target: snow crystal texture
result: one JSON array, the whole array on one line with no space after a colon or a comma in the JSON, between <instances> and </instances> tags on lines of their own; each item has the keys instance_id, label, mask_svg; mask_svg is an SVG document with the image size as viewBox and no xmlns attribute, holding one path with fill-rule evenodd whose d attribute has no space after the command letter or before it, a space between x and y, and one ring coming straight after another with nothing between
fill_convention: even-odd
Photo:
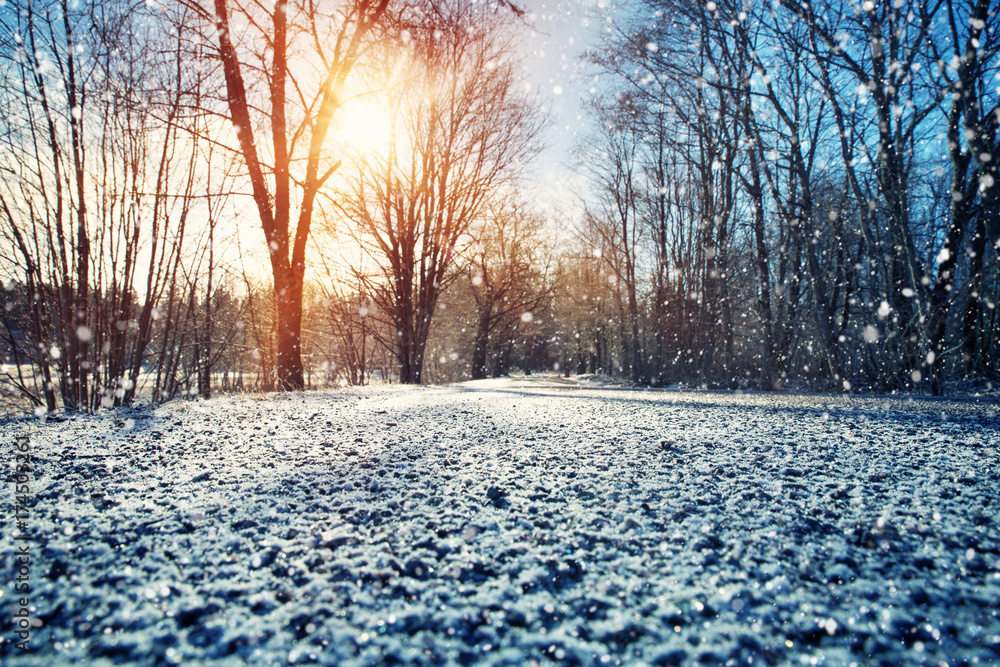
<instances>
[{"instance_id":1,"label":"snow crystal texture","mask_svg":"<svg viewBox=\"0 0 1000 667\"><path fill-rule=\"evenodd\" d=\"M5 664L300 664L358 665L693 664L948 665L1000 662L1000 459L1000 421L997 404L969 401L626 390L547 379L474 382L439 388L386 387L256 398L224 398L45 423L3 423L6 487L13 496L13 439L28 435L32 449L32 651L15 650L11 623L1 639L0 660ZM12 614L16 565L11 530L5 528L3 610Z\"/></svg>"}]
</instances>

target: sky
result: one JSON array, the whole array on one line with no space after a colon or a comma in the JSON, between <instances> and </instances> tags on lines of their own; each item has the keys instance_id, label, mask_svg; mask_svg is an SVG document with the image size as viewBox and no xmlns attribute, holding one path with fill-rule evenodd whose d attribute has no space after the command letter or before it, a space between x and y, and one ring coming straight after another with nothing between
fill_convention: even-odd
<instances>
[{"instance_id":1,"label":"sky","mask_svg":"<svg viewBox=\"0 0 1000 667\"><path fill-rule=\"evenodd\" d=\"M516 6L525 12L523 65L525 81L538 96L552 116L552 124L545 136L545 148L532 166L531 176L525 184L525 195L549 221L549 225L559 236L568 231L580 216L582 194L586 189L585 179L573 164L572 150L586 130L584 102L592 85L585 73L581 57L586 49L599 44L599 36L593 15L606 4L605 0L514 0ZM252 226L240 237L247 256L255 256L261 244L259 226ZM257 258L244 265L252 274L257 260L266 274L265 258Z\"/></svg>"},{"instance_id":2,"label":"sky","mask_svg":"<svg viewBox=\"0 0 1000 667\"><path fill-rule=\"evenodd\" d=\"M580 57L587 48L599 44L593 14L604 0L518 0L516 4L526 12L525 20L528 24L524 67L526 79L548 106L553 116L553 126L546 135L547 146L535 166L537 172L538 204L549 212L557 224L565 221L558 218L571 216L570 210L578 206L581 183L578 169L573 168L571 152L585 128L584 100L589 96L590 83L584 73Z\"/></svg>"}]
</instances>

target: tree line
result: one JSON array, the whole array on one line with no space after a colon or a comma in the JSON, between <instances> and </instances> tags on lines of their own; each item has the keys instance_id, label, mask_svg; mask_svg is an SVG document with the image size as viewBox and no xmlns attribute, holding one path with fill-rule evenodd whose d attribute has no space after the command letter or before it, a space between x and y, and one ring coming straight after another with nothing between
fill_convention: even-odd
<instances>
[{"instance_id":1,"label":"tree line","mask_svg":"<svg viewBox=\"0 0 1000 667\"><path fill-rule=\"evenodd\" d=\"M314 363L362 383L377 364L381 378L420 383L431 320L441 293L465 271L463 260L491 226L488 210L514 202L519 170L538 149L537 137L546 120L537 100L523 92L515 51L522 10L508 2L356 0L262 4L190 0L145 5L15 0L0 7L4 122L0 190L0 230L12 250L3 256L7 301L4 317L4 388L44 413L59 409L88 410L132 403L143 386L159 401L182 393L207 395L216 375L239 377L248 362L255 366L255 385L265 389L299 389L311 382ZM358 128L336 127L343 108L363 96L390 109L392 126L384 153L348 155L343 137ZM316 241L317 231L354 243L364 257L357 263L327 262ZM245 244L250 224L262 230L268 267ZM308 284L305 273L322 265L327 275ZM371 341L394 357L390 371Z\"/></svg>"},{"instance_id":2,"label":"tree line","mask_svg":"<svg viewBox=\"0 0 1000 667\"><path fill-rule=\"evenodd\" d=\"M1000 231L1000 188L996 183L1000 116L997 5L986 0L907 0L855 3L833 0L750 4L725 0L644 0L603 18L604 41L589 57L601 86L592 106L595 129L581 152L599 196L589 203L580 236L580 253L600 257L599 268L611 283L617 353L611 364L632 381L774 388L797 382L828 390L918 390L942 393L945 380L997 380L1000 360L996 312ZM600 317L577 317L577 329L594 341L602 336Z\"/></svg>"},{"instance_id":3,"label":"tree line","mask_svg":"<svg viewBox=\"0 0 1000 667\"><path fill-rule=\"evenodd\" d=\"M373 381L434 382L505 375L515 369L609 374L637 383L775 389L800 383L825 390L944 390L947 380L998 380L997 261L1000 220L996 165L998 135L996 9L988 1L902 0L894 3L780 2L762 6L720 1L636 0L601 16L602 45L588 54L595 82L591 128L577 155L589 183L579 215L556 230L523 194L523 179L548 122L542 103L521 84L518 38L530 28L516 2L354 0L241 4L228 0L176 0L156 5L9 0L1 9L0 234L4 236L3 387L12 400L30 402L40 414L242 389L279 390ZM353 148L343 139L358 129L338 124L351 103L385 115L384 147Z\"/></svg>"}]
</instances>

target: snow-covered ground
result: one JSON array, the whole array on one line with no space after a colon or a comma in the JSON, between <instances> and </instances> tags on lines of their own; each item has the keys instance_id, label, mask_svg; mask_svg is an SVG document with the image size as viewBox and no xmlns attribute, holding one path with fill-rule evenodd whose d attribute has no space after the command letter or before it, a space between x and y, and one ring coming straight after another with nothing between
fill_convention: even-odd
<instances>
[{"instance_id":1,"label":"snow-covered ground","mask_svg":"<svg viewBox=\"0 0 1000 667\"><path fill-rule=\"evenodd\" d=\"M43 424L17 421L0 425L4 454L3 614L9 620L17 606L13 512L15 442L27 434L32 449L30 602L34 618L29 654L12 647L14 624L5 620L0 655L3 664L201 663L260 664L706 664L947 665L1000 663L1000 410L995 402L627 390L549 378L479 381L444 387L383 387L254 398L222 398Z\"/></svg>"}]
</instances>

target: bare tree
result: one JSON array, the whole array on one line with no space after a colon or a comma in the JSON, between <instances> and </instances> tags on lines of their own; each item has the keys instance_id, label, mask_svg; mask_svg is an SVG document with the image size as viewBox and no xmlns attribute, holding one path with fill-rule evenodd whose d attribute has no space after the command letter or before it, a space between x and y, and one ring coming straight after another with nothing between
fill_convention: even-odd
<instances>
[{"instance_id":1,"label":"bare tree","mask_svg":"<svg viewBox=\"0 0 1000 667\"><path fill-rule=\"evenodd\" d=\"M114 2L86 8L60 1L20 3L2 14L5 51L3 105L9 111L10 131L3 136L7 157L0 164L1 227L18 254L4 260L18 264L29 286L32 356L42 383L42 394L28 396L49 411L56 409L56 386L66 409L89 410L131 401L151 338L151 324L156 305L167 286L169 267L181 257L191 190L200 173L192 167L196 146L187 139L195 121L189 111L190 91L198 87L201 74L184 69L181 45L188 37L183 30L170 35L166 25L147 12Z\"/></svg>"},{"instance_id":2,"label":"bare tree","mask_svg":"<svg viewBox=\"0 0 1000 667\"><path fill-rule=\"evenodd\" d=\"M526 211L523 204L504 202L489 208L480 229L472 230L477 241L469 255L466 271L475 306L473 350L471 361L472 380L486 378L491 367L490 356L503 353L514 342L512 334L522 321L532 319L534 312L547 305L553 294L551 247L542 239L543 219Z\"/></svg>"},{"instance_id":3,"label":"bare tree","mask_svg":"<svg viewBox=\"0 0 1000 667\"><path fill-rule=\"evenodd\" d=\"M439 295L458 274L456 261L467 242L472 224L483 215L487 202L512 179L522 163L537 150L536 138L543 121L534 103L520 92L516 68L509 57L514 44L513 21L485 4L477 5L457 0L448 0L423 6L406 20L404 38L396 45L385 44L376 76L391 83L384 89L382 103L392 122L385 155L365 155L344 211L356 224L356 234L380 271L369 279L369 289L380 310L390 317L397 333L394 344L400 383L420 383L428 334Z\"/></svg>"},{"instance_id":4,"label":"bare tree","mask_svg":"<svg viewBox=\"0 0 1000 667\"><path fill-rule=\"evenodd\" d=\"M600 193L596 209L587 211L585 233L590 244L599 250L614 278L614 291L619 311L618 324L623 363L628 367L628 375L633 382L638 382L643 372L639 317L638 268L644 226L639 219L638 209L641 185L641 164L637 155L640 150L640 131L636 117L639 111L626 95L615 104L594 106L599 126L598 143L592 147L588 162L592 167L590 171Z\"/></svg>"},{"instance_id":5,"label":"bare tree","mask_svg":"<svg viewBox=\"0 0 1000 667\"><path fill-rule=\"evenodd\" d=\"M327 146L332 120L345 98L345 84L376 27L384 17L391 0L346 0L328 8L304 0L278 1L272 5L235 3L228 0L177 0L200 15L221 64L226 90L223 112L232 123L269 253L277 315L276 370L279 389L298 389L304 386L301 346L302 301L307 249L317 194L341 165L331 157Z\"/></svg>"},{"instance_id":6,"label":"bare tree","mask_svg":"<svg viewBox=\"0 0 1000 667\"><path fill-rule=\"evenodd\" d=\"M844 90L835 88L835 69L847 72L873 102L878 140L874 149L860 143L874 169L888 232L878 249L869 248L870 256L888 260L888 277L884 296L904 360L904 381L929 374L933 393L942 393L940 358L947 352L946 323L948 311L956 301L955 279L963 256L958 250L975 219L972 202L980 192L985 209L991 208L992 185L981 188L982 177L991 175L989 111L984 109L981 77L997 56L997 41L984 29L998 9L987 0L961 3L915 0L890 4L866 4L860 12L844 13L842 3L827 2L805 6L794 3L781 3L808 28L808 42L802 43L816 63L825 92L837 107L841 133L859 134L857 127L843 127ZM931 235L926 244L935 246L931 262L925 262L914 238L915 221L911 220L915 187L910 177L920 133L949 92L952 100L945 124L953 175L952 206L949 225L940 238ZM856 178L849 180L857 197L862 196ZM864 48L849 47L855 37ZM984 224L982 239L990 233ZM936 71L940 80L927 77ZM851 150L845 145L845 159Z\"/></svg>"}]
</instances>

